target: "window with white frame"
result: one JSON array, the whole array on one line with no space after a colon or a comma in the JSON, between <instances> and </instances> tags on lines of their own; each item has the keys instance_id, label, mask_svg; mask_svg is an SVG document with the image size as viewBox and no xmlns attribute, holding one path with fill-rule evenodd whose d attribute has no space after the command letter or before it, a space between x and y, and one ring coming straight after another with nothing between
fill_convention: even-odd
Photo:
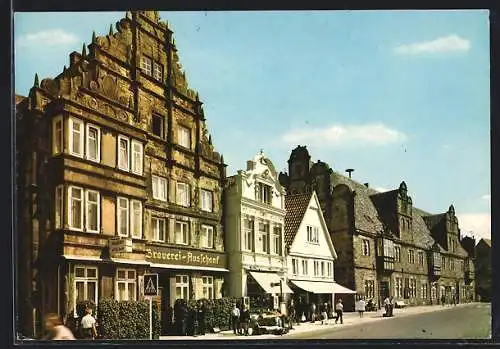
<instances>
[{"instance_id":1,"label":"window with white frame","mask_svg":"<svg viewBox=\"0 0 500 349\"><path fill-rule=\"evenodd\" d=\"M178 129L178 144L186 148L191 149L191 130L188 128L183 126L179 126Z\"/></svg>"},{"instance_id":2,"label":"window with white frame","mask_svg":"<svg viewBox=\"0 0 500 349\"><path fill-rule=\"evenodd\" d=\"M100 162L100 129L96 126L91 124L87 124L86 129L86 159L96 162Z\"/></svg>"},{"instance_id":3,"label":"window with white frame","mask_svg":"<svg viewBox=\"0 0 500 349\"><path fill-rule=\"evenodd\" d=\"M160 64L154 61L153 62L153 78L161 82L163 78L163 66Z\"/></svg>"},{"instance_id":4,"label":"window with white frame","mask_svg":"<svg viewBox=\"0 0 500 349\"><path fill-rule=\"evenodd\" d=\"M245 217L243 221L243 249L247 251L253 251L254 249L254 220L248 217Z\"/></svg>"},{"instance_id":5,"label":"window with white frame","mask_svg":"<svg viewBox=\"0 0 500 349\"><path fill-rule=\"evenodd\" d=\"M129 201L127 198L119 197L117 199L118 202L117 219L118 236L124 236L128 237L129 235Z\"/></svg>"},{"instance_id":6,"label":"window with white frame","mask_svg":"<svg viewBox=\"0 0 500 349\"><path fill-rule=\"evenodd\" d=\"M270 253L270 241L269 226L269 222L266 222L263 221L259 222L259 230L260 238L262 242L261 247L262 245L262 252L266 253Z\"/></svg>"},{"instance_id":7,"label":"window with white frame","mask_svg":"<svg viewBox=\"0 0 500 349\"><path fill-rule=\"evenodd\" d=\"M410 278L409 283L410 293L410 297L415 297L417 296L416 279Z\"/></svg>"},{"instance_id":8,"label":"window with white frame","mask_svg":"<svg viewBox=\"0 0 500 349\"><path fill-rule=\"evenodd\" d=\"M311 243L319 243L319 231L318 227L307 226L307 241Z\"/></svg>"},{"instance_id":9,"label":"window with white frame","mask_svg":"<svg viewBox=\"0 0 500 349\"><path fill-rule=\"evenodd\" d=\"M402 247L394 245L396 246L394 246L395 257L395 261L397 262L401 262L401 248Z\"/></svg>"},{"instance_id":10,"label":"window with white frame","mask_svg":"<svg viewBox=\"0 0 500 349\"><path fill-rule=\"evenodd\" d=\"M273 227L273 251L272 249L273 254L280 255L281 255L281 251L282 245L281 240L282 234L282 230L281 225L277 225Z\"/></svg>"},{"instance_id":11,"label":"window with white frame","mask_svg":"<svg viewBox=\"0 0 500 349\"><path fill-rule=\"evenodd\" d=\"M176 200L177 204L185 207L189 207L190 205L190 188L189 184L180 182L176 183Z\"/></svg>"},{"instance_id":12,"label":"window with white frame","mask_svg":"<svg viewBox=\"0 0 500 349\"><path fill-rule=\"evenodd\" d=\"M133 139L131 143L132 147L132 156L131 167L131 171L136 174L141 175L143 174L143 145L141 142L134 140Z\"/></svg>"},{"instance_id":13,"label":"window with white frame","mask_svg":"<svg viewBox=\"0 0 500 349\"><path fill-rule=\"evenodd\" d=\"M421 285L421 298L423 299L427 299L428 295L428 284L424 282L422 282Z\"/></svg>"},{"instance_id":14,"label":"window with white frame","mask_svg":"<svg viewBox=\"0 0 500 349\"><path fill-rule=\"evenodd\" d=\"M320 262L318 261L314 261L314 276L320 276Z\"/></svg>"},{"instance_id":15,"label":"window with white frame","mask_svg":"<svg viewBox=\"0 0 500 349\"><path fill-rule=\"evenodd\" d=\"M152 221L153 237L152 236L153 241L164 242L166 241L166 220L162 218L154 217L152 217Z\"/></svg>"},{"instance_id":16,"label":"window with white frame","mask_svg":"<svg viewBox=\"0 0 500 349\"><path fill-rule=\"evenodd\" d=\"M415 255L414 250L410 250L412 249L408 250L408 263L410 264L414 264L415 262Z\"/></svg>"},{"instance_id":17,"label":"window with white frame","mask_svg":"<svg viewBox=\"0 0 500 349\"><path fill-rule=\"evenodd\" d=\"M74 278L74 311L76 311L76 303L83 301L90 300L97 304L98 290L98 272L97 267L83 266L75 266L74 273L75 273Z\"/></svg>"},{"instance_id":18,"label":"window with white frame","mask_svg":"<svg viewBox=\"0 0 500 349\"><path fill-rule=\"evenodd\" d=\"M366 239L362 239L362 252L363 256L369 256L370 254L370 241Z\"/></svg>"},{"instance_id":19,"label":"window with white frame","mask_svg":"<svg viewBox=\"0 0 500 349\"><path fill-rule=\"evenodd\" d=\"M167 179L163 177L152 175L152 186L153 198L162 201L167 201Z\"/></svg>"},{"instance_id":20,"label":"window with white frame","mask_svg":"<svg viewBox=\"0 0 500 349\"><path fill-rule=\"evenodd\" d=\"M302 275L308 275L308 260L305 260L305 259L301 261L302 267Z\"/></svg>"},{"instance_id":21,"label":"window with white frame","mask_svg":"<svg viewBox=\"0 0 500 349\"><path fill-rule=\"evenodd\" d=\"M99 209L100 205L100 197L99 192L92 190L86 190L86 231L91 232L99 233L100 221Z\"/></svg>"},{"instance_id":22,"label":"window with white frame","mask_svg":"<svg viewBox=\"0 0 500 349\"><path fill-rule=\"evenodd\" d=\"M130 216L131 214L131 236L134 238L141 239L142 237L142 202L137 200L130 200L131 211Z\"/></svg>"},{"instance_id":23,"label":"window with white frame","mask_svg":"<svg viewBox=\"0 0 500 349\"><path fill-rule=\"evenodd\" d=\"M214 286L213 277L211 276L202 276L202 288L203 298L208 299L214 299Z\"/></svg>"},{"instance_id":24,"label":"window with white frame","mask_svg":"<svg viewBox=\"0 0 500 349\"><path fill-rule=\"evenodd\" d=\"M201 208L203 211L212 212L213 210L213 192L208 190L202 189L201 190Z\"/></svg>"},{"instance_id":25,"label":"window with white frame","mask_svg":"<svg viewBox=\"0 0 500 349\"><path fill-rule=\"evenodd\" d=\"M332 276L332 264L331 262L327 262L327 276L330 277Z\"/></svg>"},{"instance_id":26,"label":"window with white frame","mask_svg":"<svg viewBox=\"0 0 500 349\"><path fill-rule=\"evenodd\" d=\"M141 59L141 68L145 74L151 76L152 74L152 59L148 57L144 56L142 56Z\"/></svg>"},{"instance_id":27,"label":"window with white frame","mask_svg":"<svg viewBox=\"0 0 500 349\"><path fill-rule=\"evenodd\" d=\"M272 203L272 195L273 191L271 186L263 183L256 183L256 200L263 203L270 204Z\"/></svg>"},{"instance_id":28,"label":"window with white frame","mask_svg":"<svg viewBox=\"0 0 500 349\"><path fill-rule=\"evenodd\" d=\"M455 259L450 257L449 262L451 272L452 271L456 270L455 269Z\"/></svg>"},{"instance_id":29,"label":"window with white frame","mask_svg":"<svg viewBox=\"0 0 500 349\"><path fill-rule=\"evenodd\" d=\"M367 299L376 297L375 296L375 281L373 280L365 280L365 296Z\"/></svg>"},{"instance_id":30,"label":"window with white frame","mask_svg":"<svg viewBox=\"0 0 500 349\"><path fill-rule=\"evenodd\" d=\"M69 224L72 229L79 230L83 230L83 204L84 200L83 195L84 192L82 188L75 187L71 185L68 189L69 193L68 197L69 205Z\"/></svg>"},{"instance_id":31,"label":"window with white frame","mask_svg":"<svg viewBox=\"0 0 500 349\"><path fill-rule=\"evenodd\" d=\"M118 138L118 168L125 171L129 171L130 155L130 142L128 138L121 135L119 135Z\"/></svg>"},{"instance_id":32,"label":"window with white frame","mask_svg":"<svg viewBox=\"0 0 500 349\"><path fill-rule=\"evenodd\" d=\"M116 269L116 295L115 299L118 301L136 301L136 274L135 270L131 269Z\"/></svg>"},{"instance_id":33,"label":"window with white frame","mask_svg":"<svg viewBox=\"0 0 500 349\"><path fill-rule=\"evenodd\" d=\"M69 140L69 144L70 154L79 157L83 157L84 145L84 123L80 120L73 118L69 118L69 131L70 135Z\"/></svg>"},{"instance_id":34,"label":"window with white frame","mask_svg":"<svg viewBox=\"0 0 500 349\"><path fill-rule=\"evenodd\" d=\"M176 275L175 280L176 278L175 291L176 299L180 299L189 300L189 279L187 275Z\"/></svg>"},{"instance_id":35,"label":"window with white frame","mask_svg":"<svg viewBox=\"0 0 500 349\"><path fill-rule=\"evenodd\" d=\"M395 278L395 292L394 296L397 298L402 298L403 296L403 282L402 278Z\"/></svg>"},{"instance_id":36,"label":"window with white frame","mask_svg":"<svg viewBox=\"0 0 500 349\"><path fill-rule=\"evenodd\" d=\"M201 227L201 247L208 248L213 248L214 246L214 227L212 226L202 224Z\"/></svg>"},{"instance_id":37,"label":"window with white frame","mask_svg":"<svg viewBox=\"0 0 500 349\"><path fill-rule=\"evenodd\" d=\"M58 116L53 119L52 130L52 151L54 155L57 154L61 153L63 150L63 123L62 116Z\"/></svg>"},{"instance_id":38,"label":"window with white frame","mask_svg":"<svg viewBox=\"0 0 500 349\"><path fill-rule=\"evenodd\" d=\"M175 243L178 244L187 245L189 240L189 227L188 222L179 221L175 221Z\"/></svg>"},{"instance_id":39,"label":"window with white frame","mask_svg":"<svg viewBox=\"0 0 500 349\"><path fill-rule=\"evenodd\" d=\"M419 265L424 265L424 253L421 251L419 251L418 254L418 261Z\"/></svg>"},{"instance_id":40,"label":"window with white frame","mask_svg":"<svg viewBox=\"0 0 500 349\"><path fill-rule=\"evenodd\" d=\"M298 275L298 270L299 266L298 259L296 258L292 258L292 274L294 275Z\"/></svg>"},{"instance_id":41,"label":"window with white frame","mask_svg":"<svg viewBox=\"0 0 500 349\"><path fill-rule=\"evenodd\" d=\"M63 227L63 216L64 200L63 195L64 189L62 185L60 185L55 188L55 228L58 229Z\"/></svg>"}]
</instances>

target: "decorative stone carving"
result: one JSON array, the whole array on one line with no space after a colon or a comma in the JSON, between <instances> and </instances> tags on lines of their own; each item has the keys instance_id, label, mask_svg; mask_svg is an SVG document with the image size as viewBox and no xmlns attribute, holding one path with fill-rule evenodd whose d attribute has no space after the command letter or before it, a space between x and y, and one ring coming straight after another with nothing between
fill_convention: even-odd
<instances>
[{"instance_id":1,"label":"decorative stone carving","mask_svg":"<svg viewBox=\"0 0 500 349\"><path fill-rule=\"evenodd\" d=\"M93 81L90 82L90 89L93 91L97 91L99 88L99 86L97 82L93 80Z\"/></svg>"}]
</instances>

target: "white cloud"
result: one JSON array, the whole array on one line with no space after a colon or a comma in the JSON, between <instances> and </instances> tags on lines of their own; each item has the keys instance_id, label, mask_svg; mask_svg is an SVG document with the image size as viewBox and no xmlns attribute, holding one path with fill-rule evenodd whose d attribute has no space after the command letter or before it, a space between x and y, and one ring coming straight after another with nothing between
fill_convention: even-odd
<instances>
[{"instance_id":1,"label":"white cloud","mask_svg":"<svg viewBox=\"0 0 500 349\"><path fill-rule=\"evenodd\" d=\"M379 192L386 192L391 190L380 186L375 186L373 189Z\"/></svg>"},{"instance_id":2,"label":"white cloud","mask_svg":"<svg viewBox=\"0 0 500 349\"><path fill-rule=\"evenodd\" d=\"M388 127L380 123L376 124L348 125L335 124L319 128L313 128L309 127L291 130L282 135L281 140L288 144L292 144L305 143L309 145L319 145L323 147L352 144L354 143L359 144L372 145L376 146L405 140L407 138L405 134L397 130Z\"/></svg>"},{"instance_id":3,"label":"white cloud","mask_svg":"<svg viewBox=\"0 0 500 349\"><path fill-rule=\"evenodd\" d=\"M77 36L71 33L65 31L61 29L53 29L49 30L40 31L35 33L30 33L24 34L20 36L16 39L16 43L21 46L26 46L34 44L40 44L52 46L59 45L72 44L78 41Z\"/></svg>"},{"instance_id":4,"label":"white cloud","mask_svg":"<svg viewBox=\"0 0 500 349\"><path fill-rule=\"evenodd\" d=\"M394 50L397 54L410 54L433 53L445 52L460 51L468 51L470 48L470 44L469 40L462 38L457 35L453 34L448 36L439 38L431 41L410 44L397 46Z\"/></svg>"},{"instance_id":5,"label":"white cloud","mask_svg":"<svg viewBox=\"0 0 500 349\"><path fill-rule=\"evenodd\" d=\"M484 194L486 195L482 195L481 198L481 199L485 200L489 200L487 201L491 200L491 195L489 194Z\"/></svg>"},{"instance_id":6,"label":"white cloud","mask_svg":"<svg viewBox=\"0 0 500 349\"><path fill-rule=\"evenodd\" d=\"M459 222L459 226L462 233L468 235L472 234L476 239L477 242L481 238L486 238L491 239L491 213L465 213L463 214L457 214Z\"/></svg>"}]
</instances>

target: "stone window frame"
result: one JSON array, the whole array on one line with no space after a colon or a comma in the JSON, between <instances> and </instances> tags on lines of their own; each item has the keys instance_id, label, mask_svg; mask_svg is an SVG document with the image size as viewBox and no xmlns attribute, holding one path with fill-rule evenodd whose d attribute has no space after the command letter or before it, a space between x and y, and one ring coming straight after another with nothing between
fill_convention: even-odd
<instances>
[{"instance_id":1,"label":"stone window frame","mask_svg":"<svg viewBox=\"0 0 500 349\"><path fill-rule=\"evenodd\" d=\"M365 256L370 256L370 240L365 238L362 238L362 247L361 245L362 251L362 255Z\"/></svg>"},{"instance_id":2,"label":"stone window frame","mask_svg":"<svg viewBox=\"0 0 500 349\"><path fill-rule=\"evenodd\" d=\"M117 223L117 235L121 237L129 237L130 235L130 206L131 206L128 198L119 196L118 195L116 203ZM121 222L122 214L126 214L126 233L122 235L122 224ZM125 202L126 204L126 208L122 207L120 207L120 202Z\"/></svg>"},{"instance_id":3,"label":"stone window frame","mask_svg":"<svg viewBox=\"0 0 500 349\"><path fill-rule=\"evenodd\" d=\"M141 70L145 74L149 76L152 76L153 66L153 62L154 60L152 58L145 55L142 55L141 58L140 66Z\"/></svg>"},{"instance_id":4,"label":"stone window frame","mask_svg":"<svg viewBox=\"0 0 500 349\"><path fill-rule=\"evenodd\" d=\"M151 175L152 181L152 195L153 199L162 201L166 202L168 199L168 179L165 177L153 174ZM163 196L157 194L161 194L161 191L159 191L160 183L163 183Z\"/></svg>"},{"instance_id":5,"label":"stone window frame","mask_svg":"<svg viewBox=\"0 0 500 349\"><path fill-rule=\"evenodd\" d=\"M81 120L77 118L71 117L69 119L68 131L69 135L69 154L80 158L84 158L85 148L85 141L84 143L85 135L85 123ZM79 125L80 127L79 133L77 139L75 139L74 125ZM80 149L79 153L74 151L73 147L76 142L80 145Z\"/></svg>"},{"instance_id":6,"label":"stone window frame","mask_svg":"<svg viewBox=\"0 0 500 349\"><path fill-rule=\"evenodd\" d=\"M152 216L151 220L152 234L151 240L155 242L161 242L165 243L167 239L166 240L167 234L167 221L166 219L162 217ZM163 222L163 239L160 239L160 222Z\"/></svg>"},{"instance_id":7,"label":"stone window frame","mask_svg":"<svg viewBox=\"0 0 500 349\"><path fill-rule=\"evenodd\" d=\"M93 162L100 163L101 159L101 128L91 123L87 123L85 129L86 130L85 137L85 146L86 159ZM95 158L91 158L89 148L90 150L90 130L92 129L96 131L96 148L95 150L96 156Z\"/></svg>"},{"instance_id":8,"label":"stone window frame","mask_svg":"<svg viewBox=\"0 0 500 349\"><path fill-rule=\"evenodd\" d=\"M201 246L202 248L206 248L213 249L215 244L214 245L215 239L215 230L214 226L206 224L201 224L200 231L200 238Z\"/></svg>"},{"instance_id":9,"label":"stone window frame","mask_svg":"<svg viewBox=\"0 0 500 349\"><path fill-rule=\"evenodd\" d=\"M176 182L176 203L181 206L185 207L189 207L191 202L190 191L190 187L191 187L189 183L181 182ZM180 188L185 191L185 195L184 197L184 201L182 196L181 198L181 192Z\"/></svg>"},{"instance_id":10,"label":"stone window frame","mask_svg":"<svg viewBox=\"0 0 500 349\"><path fill-rule=\"evenodd\" d=\"M130 214L129 212L130 220L130 236L135 239L142 239L143 235L143 206L141 201L137 200L131 199L129 204L130 208ZM139 233L135 235L135 231L134 226L136 222L135 220L135 216L134 205L135 205L138 204L139 206L139 211L138 209L139 214L138 223Z\"/></svg>"},{"instance_id":11,"label":"stone window frame","mask_svg":"<svg viewBox=\"0 0 500 349\"><path fill-rule=\"evenodd\" d=\"M118 169L129 172L130 170L130 161L131 157L130 150L131 146L130 138L120 134L121 135L118 135L117 143L117 148L118 152L117 157L117 165ZM126 143L126 159L123 159L122 153L121 150L121 141L125 141ZM126 166L122 166L124 162L126 162Z\"/></svg>"},{"instance_id":12,"label":"stone window frame","mask_svg":"<svg viewBox=\"0 0 500 349\"><path fill-rule=\"evenodd\" d=\"M177 136L178 134L177 140L179 145L187 149L192 149L192 139L191 128L180 124L177 127ZM187 131L184 134L183 131ZM184 138L187 137L187 139Z\"/></svg>"},{"instance_id":13,"label":"stone window frame","mask_svg":"<svg viewBox=\"0 0 500 349\"><path fill-rule=\"evenodd\" d=\"M130 163L131 161L130 168L132 173L142 176L143 172L144 147L142 143L142 142L132 139L130 143ZM136 159L137 153L139 159L138 163L136 163Z\"/></svg>"},{"instance_id":14,"label":"stone window frame","mask_svg":"<svg viewBox=\"0 0 500 349\"><path fill-rule=\"evenodd\" d=\"M200 188L200 207L202 211L209 212L213 212L213 191L206 189Z\"/></svg>"},{"instance_id":15,"label":"stone window frame","mask_svg":"<svg viewBox=\"0 0 500 349\"><path fill-rule=\"evenodd\" d=\"M57 115L59 116L54 117L52 121L52 155L62 154L64 147L64 124L62 115ZM60 127L57 126L60 125Z\"/></svg>"},{"instance_id":16,"label":"stone window frame","mask_svg":"<svg viewBox=\"0 0 500 349\"><path fill-rule=\"evenodd\" d=\"M55 229L59 229L63 228L64 224L64 185L59 185L55 187L54 202L55 200L54 211L54 225Z\"/></svg>"},{"instance_id":17,"label":"stone window frame","mask_svg":"<svg viewBox=\"0 0 500 349\"><path fill-rule=\"evenodd\" d=\"M307 276L309 275L308 270L309 260L307 259L303 259L301 260L302 274L300 275ZM304 267L305 265L305 269Z\"/></svg>"},{"instance_id":18,"label":"stone window frame","mask_svg":"<svg viewBox=\"0 0 500 349\"><path fill-rule=\"evenodd\" d=\"M99 191L87 189L86 188L84 197L85 201L84 208L85 206L85 226L84 228L86 232L93 233L98 233L100 232L101 214L100 215L101 208L100 195ZM94 202L96 206L97 224L96 229L90 229L89 216L90 218L89 209L90 202L89 195L91 194L96 194L96 200L92 202Z\"/></svg>"},{"instance_id":19,"label":"stone window frame","mask_svg":"<svg viewBox=\"0 0 500 349\"><path fill-rule=\"evenodd\" d=\"M245 215L242 221L242 228L243 236L242 243L243 241L242 249L245 251L251 252L255 251L255 220L253 217ZM246 226L244 222L251 222L250 226ZM248 242L250 246L247 246L247 242Z\"/></svg>"},{"instance_id":20,"label":"stone window frame","mask_svg":"<svg viewBox=\"0 0 500 349\"><path fill-rule=\"evenodd\" d=\"M176 220L174 224L174 243L180 245L187 245L189 244L190 236L189 222L188 221L180 220ZM177 227L183 227L179 232L177 228ZM184 237L186 238L184 241Z\"/></svg>"},{"instance_id":21,"label":"stone window frame","mask_svg":"<svg viewBox=\"0 0 500 349\"><path fill-rule=\"evenodd\" d=\"M299 259L297 258L293 258L293 256L291 260L292 270L292 275L299 275Z\"/></svg>"},{"instance_id":22,"label":"stone window frame","mask_svg":"<svg viewBox=\"0 0 500 349\"><path fill-rule=\"evenodd\" d=\"M73 230L80 231L84 231L84 222L85 200L85 196L84 189L81 187L70 185L68 188L68 226ZM74 226L73 223L73 218L74 214L73 209L73 201L74 197L73 193L73 189L80 191L80 197L76 199L80 202L80 218L79 216L80 227Z\"/></svg>"}]
</instances>

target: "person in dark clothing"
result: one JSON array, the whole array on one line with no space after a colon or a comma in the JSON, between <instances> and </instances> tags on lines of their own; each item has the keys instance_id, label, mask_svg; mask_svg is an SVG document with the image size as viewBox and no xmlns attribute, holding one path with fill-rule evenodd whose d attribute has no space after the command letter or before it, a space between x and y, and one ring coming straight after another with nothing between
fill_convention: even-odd
<instances>
[{"instance_id":1,"label":"person in dark clothing","mask_svg":"<svg viewBox=\"0 0 500 349\"><path fill-rule=\"evenodd\" d=\"M243 306L243 308L240 313L240 319L239 317L240 326L241 330L242 328L242 334L245 334L243 335L248 336L249 332L248 333L250 318L250 314L249 310L247 306Z\"/></svg>"},{"instance_id":2,"label":"person in dark clothing","mask_svg":"<svg viewBox=\"0 0 500 349\"><path fill-rule=\"evenodd\" d=\"M290 329L293 329L293 326L296 321L296 311L294 301L295 300L291 299L289 305L288 311L289 323Z\"/></svg>"},{"instance_id":3,"label":"person in dark clothing","mask_svg":"<svg viewBox=\"0 0 500 349\"><path fill-rule=\"evenodd\" d=\"M206 307L204 302L202 301L200 301L198 308L198 314L199 334L201 335L205 335L206 333L205 317L206 311Z\"/></svg>"},{"instance_id":4,"label":"person in dark clothing","mask_svg":"<svg viewBox=\"0 0 500 349\"><path fill-rule=\"evenodd\" d=\"M184 301L179 301L174 307L175 317L175 321L177 329L179 335L184 336L188 335L187 334L187 330L188 312L187 306Z\"/></svg>"},{"instance_id":5,"label":"person in dark clothing","mask_svg":"<svg viewBox=\"0 0 500 349\"><path fill-rule=\"evenodd\" d=\"M338 302L335 307L336 314L337 316L335 320L335 325L340 319L340 323L343 324L343 306L342 299L339 299Z\"/></svg>"}]
</instances>

